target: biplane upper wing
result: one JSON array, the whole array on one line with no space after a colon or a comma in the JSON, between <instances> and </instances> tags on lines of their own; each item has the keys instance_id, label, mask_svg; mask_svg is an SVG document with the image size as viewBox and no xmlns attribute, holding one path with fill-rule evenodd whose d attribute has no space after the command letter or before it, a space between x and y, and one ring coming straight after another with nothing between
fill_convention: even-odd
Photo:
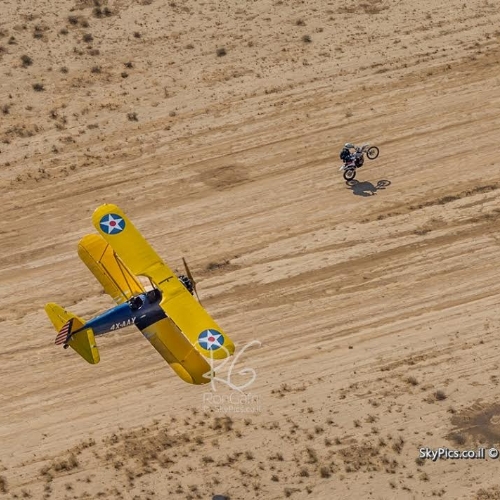
<instances>
[{"instance_id":1,"label":"biplane upper wing","mask_svg":"<svg viewBox=\"0 0 500 500\"><path fill-rule=\"evenodd\" d=\"M112 247L102 236L95 234L90 234L83 237L78 244L78 254L82 260L100 283L103 287L105 291L118 305L128 300L133 296L145 292L143 287L137 278L128 268L116 255Z\"/></svg>"},{"instance_id":2,"label":"biplane upper wing","mask_svg":"<svg viewBox=\"0 0 500 500\"><path fill-rule=\"evenodd\" d=\"M162 293L162 300L160 305L167 315L183 333L197 350L208 358L221 359L234 353L234 344L205 310L186 289L173 272L162 260L120 208L112 204L105 204L96 209L92 218L94 226L102 237L112 246L118 257L130 270L133 274L147 276Z\"/></svg>"}]
</instances>

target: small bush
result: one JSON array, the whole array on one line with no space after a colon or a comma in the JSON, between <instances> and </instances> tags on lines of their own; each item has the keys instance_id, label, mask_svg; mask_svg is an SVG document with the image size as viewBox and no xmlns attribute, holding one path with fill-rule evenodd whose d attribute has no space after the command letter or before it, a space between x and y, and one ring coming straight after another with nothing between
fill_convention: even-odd
<instances>
[{"instance_id":1,"label":"small bush","mask_svg":"<svg viewBox=\"0 0 500 500\"><path fill-rule=\"evenodd\" d=\"M88 33L87 33L83 35L83 41L87 43L91 43L93 41L93 37L92 34Z\"/></svg>"},{"instance_id":2,"label":"small bush","mask_svg":"<svg viewBox=\"0 0 500 500\"><path fill-rule=\"evenodd\" d=\"M36 83L32 85L32 87L35 91L40 92L44 91L45 89L44 85L40 83Z\"/></svg>"},{"instance_id":3,"label":"small bush","mask_svg":"<svg viewBox=\"0 0 500 500\"><path fill-rule=\"evenodd\" d=\"M324 466L320 468L320 476L323 478L328 478L331 476L331 472L329 468L325 466Z\"/></svg>"},{"instance_id":4,"label":"small bush","mask_svg":"<svg viewBox=\"0 0 500 500\"><path fill-rule=\"evenodd\" d=\"M71 454L67 460L61 460L53 464L53 469L57 472L65 471L69 471L79 467L79 463L75 455Z\"/></svg>"},{"instance_id":5,"label":"small bush","mask_svg":"<svg viewBox=\"0 0 500 500\"><path fill-rule=\"evenodd\" d=\"M318 457L316 452L313 448L307 447L306 450L307 453L309 458L308 463L317 463L318 461Z\"/></svg>"},{"instance_id":6,"label":"small bush","mask_svg":"<svg viewBox=\"0 0 500 500\"><path fill-rule=\"evenodd\" d=\"M96 6L93 10L93 13L94 17L98 18L107 17L111 16L113 14L111 10L107 7L101 8L100 6Z\"/></svg>"},{"instance_id":7,"label":"small bush","mask_svg":"<svg viewBox=\"0 0 500 500\"><path fill-rule=\"evenodd\" d=\"M404 444L404 439L400 437L399 439L392 444L392 448L396 453L400 454L403 448Z\"/></svg>"},{"instance_id":8,"label":"small bush","mask_svg":"<svg viewBox=\"0 0 500 500\"><path fill-rule=\"evenodd\" d=\"M441 390L437 390L434 395L436 400L438 401L442 401L446 399L447 397L445 393Z\"/></svg>"},{"instance_id":9,"label":"small bush","mask_svg":"<svg viewBox=\"0 0 500 500\"><path fill-rule=\"evenodd\" d=\"M305 43L311 43L312 41L312 39L310 35L305 35L302 37L302 41Z\"/></svg>"},{"instance_id":10,"label":"small bush","mask_svg":"<svg viewBox=\"0 0 500 500\"><path fill-rule=\"evenodd\" d=\"M221 47L216 50L216 54L219 58L220 57L227 55L227 52L225 48Z\"/></svg>"},{"instance_id":11,"label":"small bush","mask_svg":"<svg viewBox=\"0 0 500 500\"><path fill-rule=\"evenodd\" d=\"M464 445L466 442L466 438L463 434L459 433L452 433L449 438L452 441L456 444L459 445Z\"/></svg>"},{"instance_id":12,"label":"small bush","mask_svg":"<svg viewBox=\"0 0 500 500\"><path fill-rule=\"evenodd\" d=\"M6 480L5 476L0 476L0 492L3 493L7 493L9 490L7 479Z\"/></svg>"},{"instance_id":13,"label":"small bush","mask_svg":"<svg viewBox=\"0 0 500 500\"><path fill-rule=\"evenodd\" d=\"M25 68L32 65L33 63L33 62L32 58L27 55L22 55L21 58L22 64Z\"/></svg>"},{"instance_id":14,"label":"small bush","mask_svg":"<svg viewBox=\"0 0 500 500\"><path fill-rule=\"evenodd\" d=\"M138 121L138 117L136 112L131 112L127 114L127 117L129 121Z\"/></svg>"}]
</instances>

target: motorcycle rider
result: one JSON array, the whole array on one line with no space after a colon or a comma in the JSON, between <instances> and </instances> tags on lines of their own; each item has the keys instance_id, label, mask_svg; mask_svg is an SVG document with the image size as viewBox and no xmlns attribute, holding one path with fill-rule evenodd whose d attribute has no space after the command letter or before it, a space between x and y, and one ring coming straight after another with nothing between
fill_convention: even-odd
<instances>
[{"instance_id":1,"label":"motorcycle rider","mask_svg":"<svg viewBox=\"0 0 500 500\"><path fill-rule=\"evenodd\" d=\"M346 164L354 160L354 155L355 154L351 153L351 149L355 149L355 145L352 143L346 143L340 153L340 159Z\"/></svg>"},{"instance_id":2,"label":"motorcycle rider","mask_svg":"<svg viewBox=\"0 0 500 500\"><path fill-rule=\"evenodd\" d=\"M340 156L344 163L344 165L354 162L356 168L360 168L363 164L363 159L362 155L358 154L360 148L356 147L353 143L346 143L341 151ZM352 153L351 150L355 150Z\"/></svg>"}]
</instances>

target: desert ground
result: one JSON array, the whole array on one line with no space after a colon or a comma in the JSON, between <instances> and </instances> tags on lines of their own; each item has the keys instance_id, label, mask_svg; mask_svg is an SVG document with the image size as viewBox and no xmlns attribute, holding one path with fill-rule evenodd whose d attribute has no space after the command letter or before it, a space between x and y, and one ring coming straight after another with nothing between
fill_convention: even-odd
<instances>
[{"instance_id":1,"label":"desert ground","mask_svg":"<svg viewBox=\"0 0 500 500\"><path fill-rule=\"evenodd\" d=\"M335 0L175 1L3 0L0 6L0 329L2 340L0 355L0 498L69 499L365 499L500 499L499 460L420 459L420 447L473 450L500 446L500 279L500 169L500 11L495 0ZM118 203L168 264L181 272L183 255L192 266L203 304L236 343L238 358L217 368L219 380L208 386L192 386L182 382L133 326L97 339L102 359L95 367L54 343L55 332L42 307L54 301L87 319L114 305L75 253L78 240L93 229L90 215L102 203ZM347 185L338 171L340 147L347 141L376 143L381 155L358 171L357 182Z\"/></svg>"}]
</instances>

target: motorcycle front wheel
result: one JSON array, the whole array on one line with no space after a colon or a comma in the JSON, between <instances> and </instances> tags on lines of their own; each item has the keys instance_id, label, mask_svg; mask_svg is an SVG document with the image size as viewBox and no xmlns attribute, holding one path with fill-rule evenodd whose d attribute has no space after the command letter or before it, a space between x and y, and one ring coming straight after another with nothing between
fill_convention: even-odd
<instances>
[{"instance_id":1,"label":"motorcycle front wheel","mask_svg":"<svg viewBox=\"0 0 500 500\"><path fill-rule=\"evenodd\" d=\"M354 179L356 175L356 170L352 168L351 168L344 171L343 176L346 181L350 181Z\"/></svg>"},{"instance_id":2,"label":"motorcycle front wheel","mask_svg":"<svg viewBox=\"0 0 500 500\"><path fill-rule=\"evenodd\" d=\"M366 155L370 160L376 159L379 155L379 148L375 146L372 146L367 150Z\"/></svg>"}]
</instances>

